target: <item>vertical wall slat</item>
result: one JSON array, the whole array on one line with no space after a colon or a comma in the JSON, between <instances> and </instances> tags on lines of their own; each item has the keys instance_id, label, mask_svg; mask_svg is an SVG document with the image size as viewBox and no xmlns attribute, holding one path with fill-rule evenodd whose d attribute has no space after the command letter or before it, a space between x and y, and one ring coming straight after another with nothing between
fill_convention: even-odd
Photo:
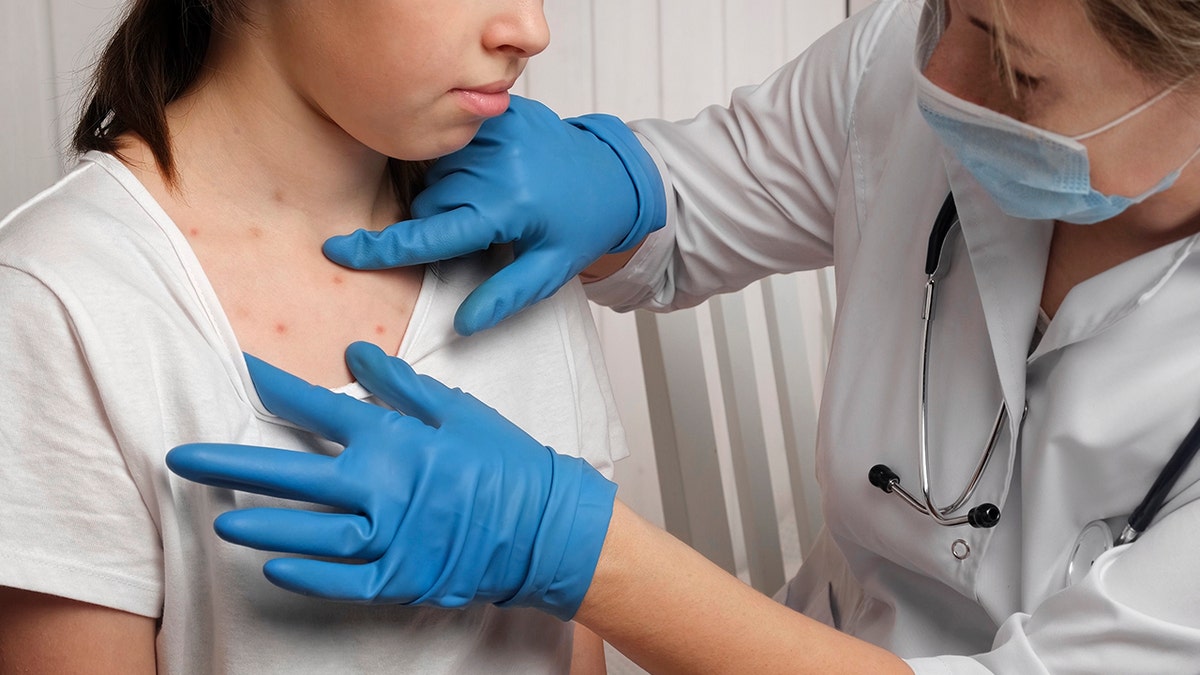
<instances>
[{"instance_id":1,"label":"vertical wall slat","mask_svg":"<svg viewBox=\"0 0 1200 675\"><path fill-rule=\"evenodd\" d=\"M55 180L60 173L60 160L56 149L57 131L56 119L57 113L54 103L52 42L46 0L22 0L0 3L0 120L4 121L5 150L0 168L0 218Z\"/></svg>"},{"instance_id":2,"label":"vertical wall slat","mask_svg":"<svg viewBox=\"0 0 1200 675\"><path fill-rule=\"evenodd\" d=\"M763 285L764 302L767 313L767 324L773 363L776 370L776 395L780 403L791 491L802 556L808 554L822 523L818 488L815 475L815 445L818 408L812 385L813 379L805 328L800 319L799 310L803 305L795 276L769 278Z\"/></svg>"},{"instance_id":3,"label":"vertical wall slat","mask_svg":"<svg viewBox=\"0 0 1200 675\"><path fill-rule=\"evenodd\" d=\"M730 89L759 83L786 62L785 34L775 28L784 25L785 19L784 0L725 0L724 23L724 76L726 87Z\"/></svg>"},{"instance_id":4,"label":"vertical wall slat","mask_svg":"<svg viewBox=\"0 0 1200 675\"><path fill-rule=\"evenodd\" d=\"M87 80L98 55L113 30L121 12L128 5L122 0L48 0L50 19L54 36L52 47L55 67L54 85L58 116L57 147L65 150L80 110ZM71 156L67 153L62 156L63 168L73 163Z\"/></svg>"},{"instance_id":5,"label":"vertical wall slat","mask_svg":"<svg viewBox=\"0 0 1200 675\"><path fill-rule=\"evenodd\" d=\"M612 114L627 120L660 116L662 109L662 83L660 50L658 46L659 24L659 0L596 0L592 7L594 42L595 110Z\"/></svg>"},{"instance_id":6,"label":"vertical wall slat","mask_svg":"<svg viewBox=\"0 0 1200 675\"><path fill-rule=\"evenodd\" d=\"M779 528L759 400L759 385L756 379L750 333L743 297L740 293L716 298L710 301L717 356L717 367L720 375L733 469L751 585L764 592L772 593L784 584Z\"/></svg>"},{"instance_id":7,"label":"vertical wall slat","mask_svg":"<svg viewBox=\"0 0 1200 675\"><path fill-rule=\"evenodd\" d=\"M707 105L720 102L726 98L723 55L724 33L723 27L724 15L722 0L660 0L660 26L659 47L661 56L662 116L669 119L690 118Z\"/></svg>"},{"instance_id":8,"label":"vertical wall slat","mask_svg":"<svg viewBox=\"0 0 1200 675\"><path fill-rule=\"evenodd\" d=\"M735 572L734 558L709 403L702 364L695 310L684 310L661 316L639 315L638 320L656 460L662 493L663 509L667 530L731 573Z\"/></svg>"},{"instance_id":9,"label":"vertical wall slat","mask_svg":"<svg viewBox=\"0 0 1200 675\"><path fill-rule=\"evenodd\" d=\"M817 2L810 0L785 0L785 10L787 17L785 24L785 39L786 61L798 55L816 40L847 16L845 0L824 0Z\"/></svg>"},{"instance_id":10,"label":"vertical wall slat","mask_svg":"<svg viewBox=\"0 0 1200 675\"><path fill-rule=\"evenodd\" d=\"M524 77L526 90L529 96L542 101L554 109L560 116L567 117L594 111L594 58L591 0L545 1L545 14L551 30L551 43L543 54L530 61Z\"/></svg>"}]
</instances>

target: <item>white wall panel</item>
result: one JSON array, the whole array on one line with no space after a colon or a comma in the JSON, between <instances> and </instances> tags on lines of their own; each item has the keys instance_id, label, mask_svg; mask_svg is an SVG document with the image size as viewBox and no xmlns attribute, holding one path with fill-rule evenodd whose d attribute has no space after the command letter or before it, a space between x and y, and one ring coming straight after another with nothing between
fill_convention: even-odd
<instances>
[{"instance_id":1,"label":"white wall panel","mask_svg":"<svg viewBox=\"0 0 1200 675\"><path fill-rule=\"evenodd\" d=\"M0 119L3 123L4 152L0 165L0 217L50 183L59 175L60 165L55 147L56 129L56 111L53 101L53 65L48 8L43 2L22 2L8 0L0 4Z\"/></svg>"},{"instance_id":2,"label":"white wall panel","mask_svg":"<svg viewBox=\"0 0 1200 675\"><path fill-rule=\"evenodd\" d=\"M63 151L64 167L70 162L69 153L65 152L81 107L86 83L98 54L110 36L124 6L120 0L48 0L50 21L53 34L52 46L55 70L54 94L58 112L58 140Z\"/></svg>"},{"instance_id":3,"label":"white wall panel","mask_svg":"<svg viewBox=\"0 0 1200 675\"><path fill-rule=\"evenodd\" d=\"M661 116L662 93L661 56L658 40L660 12L658 0L594 0L592 9L595 56L595 109L613 114L625 119L632 119Z\"/></svg>"},{"instance_id":4,"label":"white wall panel","mask_svg":"<svg viewBox=\"0 0 1200 675\"><path fill-rule=\"evenodd\" d=\"M545 2L545 10L551 31L551 44L544 54L532 60L525 76L528 95L546 102L562 116L572 116L594 111L594 35L592 24L590 0L556 1Z\"/></svg>"},{"instance_id":5,"label":"white wall panel","mask_svg":"<svg viewBox=\"0 0 1200 675\"><path fill-rule=\"evenodd\" d=\"M726 101L728 92L724 78L725 68L724 4L723 0L660 0L660 32L658 40L661 57L662 99L662 117L676 119L692 117L705 106Z\"/></svg>"},{"instance_id":6,"label":"white wall panel","mask_svg":"<svg viewBox=\"0 0 1200 675\"><path fill-rule=\"evenodd\" d=\"M789 58L796 56L809 45L848 15L846 3L826 0L817 1L811 0L785 0L785 11L786 17L784 24L786 50ZM851 6L858 2L866 3L861 0L850 0Z\"/></svg>"},{"instance_id":7,"label":"white wall panel","mask_svg":"<svg viewBox=\"0 0 1200 675\"><path fill-rule=\"evenodd\" d=\"M724 80L728 88L757 84L789 60L786 48L786 6L784 0L744 0L740 2L726 2L723 19L724 29Z\"/></svg>"},{"instance_id":8,"label":"white wall panel","mask_svg":"<svg viewBox=\"0 0 1200 675\"><path fill-rule=\"evenodd\" d=\"M59 176L70 162L67 146L78 112L82 90L98 48L121 5L120 0L1 0L0 8L0 117L6 128L3 137L3 164L0 169L0 214L4 214L48 185Z\"/></svg>"}]
</instances>

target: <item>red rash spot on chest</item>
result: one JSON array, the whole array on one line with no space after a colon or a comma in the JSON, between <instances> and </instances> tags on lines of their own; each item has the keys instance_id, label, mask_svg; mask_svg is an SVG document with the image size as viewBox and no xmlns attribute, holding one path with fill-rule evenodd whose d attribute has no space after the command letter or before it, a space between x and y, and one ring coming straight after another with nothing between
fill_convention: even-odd
<instances>
[{"instance_id":1,"label":"red rash spot on chest","mask_svg":"<svg viewBox=\"0 0 1200 675\"><path fill-rule=\"evenodd\" d=\"M344 282L344 278L340 276L336 276L332 277L332 282L336 285L342 285Z\"/></svg>"},{"instance_id":2,"label":"red rash spot on chest","mask_svg":"<svg viewBox=\"0 0 1200 675\"><path fill-rule=\"evenodd\" d=\"M200 232L199 228L194 227L189 229L189 235L193 237L199 236Z\"/></svg>"},{"instance_id":3,"label":"red rash spot on chest","mask_svg":"<svg viewBox=\"0 0 1200 675\"><path fill-rule=\"evenodd\" d=\"M382 325L376 325L375 330L376 334L381 335L385 333L386 333L386 327Z\"/></svg>"},{"instance_id":4,"label":"red rash spot on chest","mask_svg":"<svg viewBox=\"0 0 1200 675\"><path fill-rule=\"evenodd\" d=\"M285 324L281 323L276 323L274 327L274 331L278 334L285 334L288 332L288 328Z\"/></svg>"}]
</instances>

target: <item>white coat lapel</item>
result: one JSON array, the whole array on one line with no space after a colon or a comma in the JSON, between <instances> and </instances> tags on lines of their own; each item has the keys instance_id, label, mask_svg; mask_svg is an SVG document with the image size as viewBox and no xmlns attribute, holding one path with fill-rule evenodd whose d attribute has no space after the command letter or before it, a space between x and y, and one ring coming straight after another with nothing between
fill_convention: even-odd
<instances>
[{"instance_id":1,"label":"white coat lapel","mask_svg":"<svg viewBox=\"0 0 1200 675\"><path fill-rule=\"evenodd\" d=\"M947 152L945 159L951 188L956 198L963 235L977 282L989 335L1004 398L1010 410L1019 414L1009 415L1014 439L1024 406L1026 361L1036 323L1052 231L1051 222L1017 219L1004 214L963 166Z\"/></svg>"}]
</instances>

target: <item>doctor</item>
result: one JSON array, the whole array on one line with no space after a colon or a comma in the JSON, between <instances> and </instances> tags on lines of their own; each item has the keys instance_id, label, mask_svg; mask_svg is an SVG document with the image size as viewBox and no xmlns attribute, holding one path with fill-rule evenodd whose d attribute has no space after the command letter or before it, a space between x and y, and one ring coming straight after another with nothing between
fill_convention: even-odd
<instances>
[{"instance_id":1,"label":"doctor","mask_svg":"<svg viewBox=\"0 0 1200 675\"><path fill-rule=\"evenodd\" d=\"M537 103L517 100L466 149L440 162L416 212L428 218L328 242L327 255L356 268L412 264L513 241L516 261L477 291L458 312L460 333L488 328L589 266L590 297L619 309L687 307L770 274L835 265L839 309L821 412L817 467L827 528L780 605L750 589L624 508L600 475L543 447L469 395L446 388L365 344L351 346L347 359L360 381L405 416L313 388L263 363L251 362L262 399L272 410L347 447L338 459L216 444L183 446L167 458L174 470L195 480L318 503L359 504L342 515L295 510L231 512L216 521L222 538L267 550L346 559L326 562L282 556L264 570L271 581L290 590L333 599L460 606L474 601L536 607L584 623L653 672L1200 673L1200 461L1174 471L1135 543L1112 542L1200 415L1200 163L1192 163L1200 144L1200 6L1189 0L942 0L884 0L843 24L759 87L737 91L729 108L710 108L690 122L642 121L628 128L602 115L563 122ZM946 235L939 255L928 252L934 221Z\"/></svg>"}]
</instances>

